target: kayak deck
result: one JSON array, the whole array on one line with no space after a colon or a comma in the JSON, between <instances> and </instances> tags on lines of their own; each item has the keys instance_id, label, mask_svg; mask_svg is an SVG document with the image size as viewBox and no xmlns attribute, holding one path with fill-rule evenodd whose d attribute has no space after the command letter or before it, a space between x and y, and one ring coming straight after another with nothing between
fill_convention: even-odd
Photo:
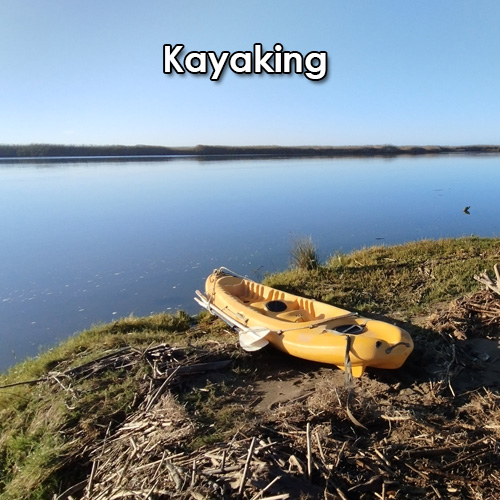
<instances>
[{"instance_id":1,"label":"kayak deck","mask_svg":"<svg viewBox=\"0 0 500 500\"><path fill-rule=\"evenodd\" d=\"M276 348L299 358L338 365L341 369L345 369L347 347L353 376L361 376L367 366L392 369L401 367L413 348L413 343L408 333L395 325L362 317L345 309L275 289L242 277L222 268L215 271L207 278L205 286L205 295L197 292L199 304L218 316L240 333L240 343L244 349L255 350L270 343Z\"/></svg>"}]
</instances>

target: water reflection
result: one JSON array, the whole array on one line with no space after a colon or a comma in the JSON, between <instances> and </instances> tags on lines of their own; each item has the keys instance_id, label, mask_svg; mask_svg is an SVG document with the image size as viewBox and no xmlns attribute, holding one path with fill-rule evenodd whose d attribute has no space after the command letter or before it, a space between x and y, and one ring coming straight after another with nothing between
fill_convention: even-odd
<instances>
[{"instance_id":1,"label":"water reflection","mask_svg":"<svg viewBox=\"0 0 500 500\"><path fill-rule=\"evenodd\" d=\"M139 315L180 308L194 314L198 309L192 298L194 289L203 286L205 276L221 264L255 278L286 268L293 238L310 234L324 258L333 253L375 244L391 244L418 239L468 235L493 236L499 235L500 206L495 202L500 158L496 157L451 156L383 159L349 159L235 160L204 162L186 159L167 161L46 163L0 164L0 311L1 369L28 354L36 354L39 345L47 345L98 322L132 314ZM469 216L462 210L470 205Z\"/></svg>"}]
</instances>

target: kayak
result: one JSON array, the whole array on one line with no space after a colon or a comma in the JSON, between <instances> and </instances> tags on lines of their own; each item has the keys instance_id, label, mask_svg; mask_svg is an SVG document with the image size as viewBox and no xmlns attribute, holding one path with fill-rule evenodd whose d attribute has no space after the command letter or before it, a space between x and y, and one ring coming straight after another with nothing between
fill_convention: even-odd
<instances>
[{"instance_id":1,"label":"kayak","mask_svg":"<svg viewBox=\"0 0 500 500\"><path fill-rule=\"evenodd\" d=\"M367 367L390 369L400 368L413 350L413 341L406 331L390 323L366 318L342 308L282 291L261 284L239 275L226 268L221 268L214 271L206 280L204 293L197 290L195 299L199 305L220 318L239 333L239 341L242 348L248 351L258 350L269 344L278 349L298 358L335 365L344 370L349 370L354 377L361 377Z\"/></svg>"}]
</instances>

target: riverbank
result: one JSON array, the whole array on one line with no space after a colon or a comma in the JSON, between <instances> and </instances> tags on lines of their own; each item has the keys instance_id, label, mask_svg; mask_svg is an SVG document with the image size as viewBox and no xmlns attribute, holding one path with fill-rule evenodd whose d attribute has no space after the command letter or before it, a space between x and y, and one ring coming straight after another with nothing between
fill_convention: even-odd
<instances>
[{"instance_id":1,"label":"riverbank","mask_svg":"<svg viewBox=\"0 0 500 500\"><path fill-rule=\"evenodd\" d=\"M474 303L494 312L499 300L483 291L474 276L500 262L500 239L464 238L365 249L349 254L337 254L313 270L294 269L266 278L266 284L396 322L412 333L416 349L402 369L394 371L370 371L355 383L353 396L346 388L343 373L337 369L297 360L267 349L250 355L239 350L234 333L204 312L193 319L184 313L123 319L82 332L36 358L16 365L0 379L0 498L96 498L142 497L147 494L162 498L252 498L258 494L283 498L478 498L492 498L499 487L497 446L500 435L500 402L498 376L498 327L491 317L467 307Z\"/></svg>"},{"instance_id":2,"label":"riverbank","mask_svg":"<svg viewBox=\"0 0 500 500\"><path fill-rule=\"evenodd\" d=\"M438 146L437 145L415 146L372 145L331 147L323 146L219 146L199 145L195 147L168 147L148 145L137 145L133 146L115 145L102 146L90 145L33 144L25 145L0 145L0 160L51 159L80 160L84 158L93 159L110 159L117 158L121 159L138 160L146 158L160 160L166 160L170 158L187 157L193 156L200 159L207 158L213 160L234 159L240 157L264 158L309 157L341 158L346 157L385 157L450 154L500 154L500 145L490 145Z\"/></svg>"}]
</instances>

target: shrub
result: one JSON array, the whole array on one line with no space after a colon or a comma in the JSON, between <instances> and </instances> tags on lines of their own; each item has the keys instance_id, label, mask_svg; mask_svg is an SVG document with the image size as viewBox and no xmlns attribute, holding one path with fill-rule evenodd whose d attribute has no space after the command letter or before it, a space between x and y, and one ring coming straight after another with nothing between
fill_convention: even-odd
<instances>
[{"instance_id":1,"label":"shrub","mask_svg":"<svg viewBox=\"0 0 500 500\"><path fill-rule=\"evenodd\" d=\"M320 264L319 255L310 235L309 237L304 237L294 240L291 252L291 259L292 267L302 270L313 270L318 268Z\"/></svg>"}]
</instances>

